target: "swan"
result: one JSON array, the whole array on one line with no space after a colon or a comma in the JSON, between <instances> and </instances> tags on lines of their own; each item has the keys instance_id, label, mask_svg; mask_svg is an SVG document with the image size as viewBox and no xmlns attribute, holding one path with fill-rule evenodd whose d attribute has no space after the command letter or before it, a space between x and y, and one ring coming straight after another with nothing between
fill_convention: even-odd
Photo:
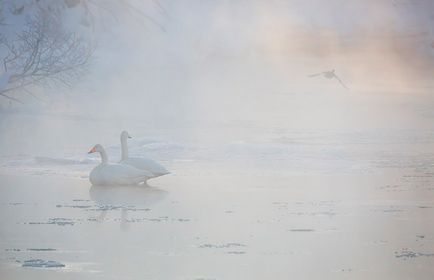
<instances>
[{"instance_id":1,"label":"swan","mask_svg":"<svg viewBox=\"0 0 434 280\"><path fill-rule=\"evenodd\" d=\"M128 138L132 138L127 131L122 131L120 138L121 142L121 159L120 163L123 164L132 166L138 169L143 170L150 172L153 176L150 178L154 178L171 173L169 171L159 164L153 160L148 158L141 158L129 157L128 150L128 146L127 142Z\"/></svg>"},{"instance_id":2,"label":"swan","mask_svg":"<svg viewBox=\"0 0 434 280\"><path fill-rule=\"evenodd\" d=\"M136 185L142 182L147 182L145 181L153 176L154 175L145 170L139 170L133 167L128 165L118 164L114 164L108 163L108 157L106 152L102 145L97 144L88 152L89 154L97 152L100 153L101 158L102 162L91 171L89 178L90 182L94 185Z\"/></svg>"},{"instance_id":3,"label":"swan","mask_svg":"<svg viewBox=\"0 0 434 280\"><path fill-rule=\"evenodd\" d=\"M337 79L340 84L346 89L348 89L348 88L336 74L335 71L335 69L330 70L332 71L325 71L320 73L309 75L309 77L313 77L322 76L328 79L333 79L333 78Z\"/></svg>"}]
</instances>

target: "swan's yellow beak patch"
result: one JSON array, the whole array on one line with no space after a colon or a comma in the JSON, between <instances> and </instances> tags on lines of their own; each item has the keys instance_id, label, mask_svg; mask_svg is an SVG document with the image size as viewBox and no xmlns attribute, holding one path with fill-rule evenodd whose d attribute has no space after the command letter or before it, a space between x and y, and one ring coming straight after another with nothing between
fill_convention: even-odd
<instances>
[{"instance_id":1,"label":"swan's yellow beak patch","mask_svg":"<svg viewBox=\"0 0 434 280\"><path fill-rule=\"evenodd\" d=\"M89 154L92 153L96 152L96 147L94 147L88 152Z\"/></svg>"}]
</instances>

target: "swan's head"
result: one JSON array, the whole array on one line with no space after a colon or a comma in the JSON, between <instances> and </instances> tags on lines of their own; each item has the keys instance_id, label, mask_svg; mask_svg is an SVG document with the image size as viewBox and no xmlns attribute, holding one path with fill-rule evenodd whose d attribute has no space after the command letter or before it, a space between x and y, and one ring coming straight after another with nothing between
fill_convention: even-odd
<instances>
[{"instance_id":1,"label":"swan's head","mask_svg":"<svg viewBox=\"0 0 434 280\"><path fill-rule=\"evenodd\" d=\"M127 131L122 131L121 135L121 139L123 139L132 138Z\"/></svg>"},{"instance_id":2,"label":"swan's head","mask_svg":"<svg viewBox=\"0 0 434 280\"><path fill-rule=\"evenodd\" d=\"M102 146L103 145L97 144L87 153L89 154L97 152L103 152L104 150Z\"/></svg>"}]
</instances>

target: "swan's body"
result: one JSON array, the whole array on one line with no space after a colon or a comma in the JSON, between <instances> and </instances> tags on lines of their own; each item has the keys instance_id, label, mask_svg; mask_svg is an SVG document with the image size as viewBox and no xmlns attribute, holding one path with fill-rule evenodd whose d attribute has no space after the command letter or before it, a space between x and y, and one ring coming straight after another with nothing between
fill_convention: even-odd
<instances>
[{"instance_id":1,"label":"swan's body","mask_svg":"<svg viewBox=\"0 0 434 280\"><path fill-rule=\"evenodd\" d=\"M102 163L96 167L91 171L89 179L92 185L136 185L142 182L144 182L152 176L152 174L147 174L143 171L127 165L118 164Z\"/></svg>"},{"instance_id":2,"label":"swan's body","mask_svg":"<svg viewBox=\"0 0 434 280\"><path fill-rule=\"evenodd\" d=\"M140 158L130 157L128 158L123 160L119 163L134 167L140 170L143 170L148 171L154 175L151 177L157 177L168 174L170 173L162 166L156 162L151 159L145 158Z\"/></svg>"},{"instance_id":3,"label":"swan's body","mask_svg":"<svg viewBox=\"0 0 434 280\"><path fill-rule=\"evenodd\" d=\"M137 169L146 171L152 173L152 178L158 177L164 175L171 173L161 165L153 160L148 158L143 158L129 157L127 139L131 138L127 131L123 131L120 138L121 140L121 147L122 147L121 151L122 155L120 163L137 168Z\"/></svg>"},{"instance_id":4,"label":"swan's body","mask_svg":"<svg viewBox=\"0 0 434 280\"><path fill-rule=\"evenodd\" d=\"M142 182L147 182L145 181L150 178L154 175L144 170L139 170L131 166L122 164L114 164L108 163L108 157L104 149L101 145L97 144L89 153L98 152L100 153L102 159L102 163L93 169L90 174L89 179L92 185L136 185Z\"/></svg>"}]
</instances>

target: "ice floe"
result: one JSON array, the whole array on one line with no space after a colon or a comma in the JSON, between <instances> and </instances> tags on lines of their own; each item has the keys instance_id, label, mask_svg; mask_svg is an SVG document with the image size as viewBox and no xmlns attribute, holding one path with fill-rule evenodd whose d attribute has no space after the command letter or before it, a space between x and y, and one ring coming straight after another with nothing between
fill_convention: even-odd
<instances>
[{"instance_id":1,"label":"ice floe","mask_svg":"<svg viewBox=\"0 0 434 280\"><path fill-rule=\"evenodd\" d=\"M56 261L37 259L30 259L32 260L27 260L23 262L22 267L28 267L47 268L60 268L65 267L65 265L61 263Z\"/></svg>"}]
</instances>

